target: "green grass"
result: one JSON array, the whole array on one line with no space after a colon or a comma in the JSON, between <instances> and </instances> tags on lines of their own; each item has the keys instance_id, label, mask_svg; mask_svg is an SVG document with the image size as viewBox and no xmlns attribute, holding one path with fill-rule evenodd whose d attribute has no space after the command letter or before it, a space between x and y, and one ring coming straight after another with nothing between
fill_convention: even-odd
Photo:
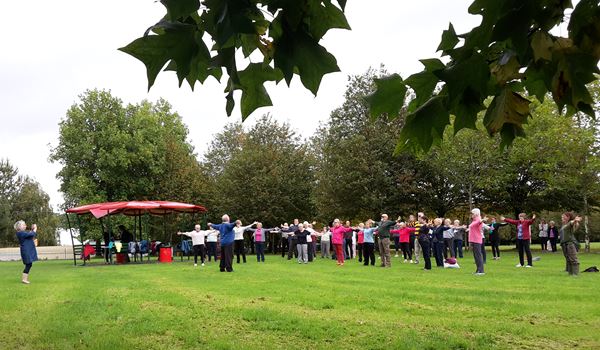
<instances>
[{"instance_id":1,"label":"green grass","mask_svg":"<svg viewBox=\"0 0 600 350\"><path fill-rule=\"evenodd\" d=\"M490 348L543 349L600 348L600 306L599 302L600 274L584 273L576 279L563 274L564 262L562 254L534 254L542 257L533 269L515 268L517 254L505 251L500 261L488 260L485 277L473 277L474 265L469 253L461 262L461 270L435 269L428 272L421 270L422 265L402 264L398 258L393 258L391 269L359 265L354 259L341 268L330 260L320 260L304 266L268 254L266 264L258 264L250 257L248 264L234 265L235 273L220 273L215 263L196 269L189 263L75 267L69 261L47 261L34 263L31 275L32 285L20 284L21 262L0 263L0 349L272 349L486 349ZM600 254L579 254L582 268L600 264Z\"/></svg>"}]
</instances>

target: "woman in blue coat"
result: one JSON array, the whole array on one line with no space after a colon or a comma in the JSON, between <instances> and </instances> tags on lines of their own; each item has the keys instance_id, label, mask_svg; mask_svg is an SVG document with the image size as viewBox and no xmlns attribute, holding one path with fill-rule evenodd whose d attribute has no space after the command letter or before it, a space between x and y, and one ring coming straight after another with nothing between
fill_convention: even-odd
<instances>
[{"instance_id":1,"label":"woman in blue coat","mask_svg":"<svg viewBox=\"0 0 600 350\"><path fill-rule=\"evenodd\" d=\"M20 250L22 261L25 266L22 276L22 282L25 284L29 284L29 272L31 268L34 261L38 260L37 253L34 241L36 234L37 228L36 224L32 224L31 231L26 231L26 224L23 220L19 220L14 224L14 228L16 231L16 235L19 241L20 246Z\"/></svg>"}]
</instances>

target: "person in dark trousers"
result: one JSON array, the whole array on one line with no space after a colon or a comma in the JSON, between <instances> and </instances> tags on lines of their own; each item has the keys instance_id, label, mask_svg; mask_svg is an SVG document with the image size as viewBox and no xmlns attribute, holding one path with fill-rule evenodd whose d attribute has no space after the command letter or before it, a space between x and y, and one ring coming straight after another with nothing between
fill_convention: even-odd
<instances>
[{"instance_id":1,"label":"person in dark trousers","mask_svg":"<svg viewBox=\"0 0 600 350\"><path fill-rule=\"evenodd\" d=\"M499 247L500 243L500 228L509 224L507 223L500 223L496 222L496 218L492 217L490 225L489 225L491 229L489 234L489 238L492 250L493 255L493 259L496 260L500 259L500 251Z\"/></svg>"},{"instance_id":2,"label":"person in dark trousers","mask_svg":"<svg viewBox=\"0 0 600 350\"><path fill-rule=\"evenodd\" d=\"M468 228L464 225L460 225L460 220L455 220L453 224L453 248L455 257L463 258L463 245L466 228Z\"/></svg>"},{"instance_id":3,"label":"person in dark trousers","mask_svg":"<svg viewBox=\"0 0 600 350\"><path fill-rule=\"evenodd\" d=\"M103 251L103 255L105 260L105 264L109 264L110 262L110 258L111 252L109 248L109 245L112 240L108 231L109 230L104 230L103 233L104 246Z\"/></svg>"},{"instance_id":4,"label":"person in dark trousers","mask_svg":"<svg viewBox=\"0 0 600 350\"><path fill-rule=\"evenodd\" d=\"M476 271L474 274L478 276L481 276L485 274L484 269L484 264L481 246L483 241L483 227L485 219L481 220L481 214L479 209L476 208L471 211L472 217L472 221L469 227L469 243L472 249L473 254L476 266Z\"/></svg>"},{"instance_id":5,"label":"person in dark trousers","mask_svg":"<svg viewBox=\"0 0 600 350\"><path fill-rule=\"evenodd\" d=\"M184 235L192 239L192 248L194 255L194 266L196 267L198 263L198 256L202 257L201 258L201 266L205 266L205 257L206 253L205 242L205 238L208 232L201 230L201 226L198 224L196 224L193 231L187 232L177 232L178 235Z\"/></svg>"},{"instance_id":6,"label":"person in dark trousers","mask_svg":"<svg viewBox=\"0 0 600 350\"><path fill-rule=\"evenodd\" d=\"M536 216L537 215L533 214L532 219L528 220L525 213L519 213L519 220L507 219L501 216L501 221L511 224L515 225L517 228L517 246L519 254L519 264L516 265L516 267L524 267L524 253L527 257L527 263L526 267L531 268L532 266L532 256L530 248L531 232L530 226L534 223Z\"/></svg>"},{"instance_id":7,"label":"person in dark trousers","mask_svg":"<svg viewBox=\"0 0 600 350\"><path fill-rule=\"evenodd\" d=\"M287 228L282 228L282 232L283 231L287 232L288 236L288 260L291 260L292 256L296 256L297 258L297 237L295 236L295 232L298 231L299 220L294 218L293 225L291 225L286 229Z\"/></svg>"},{"instance_id":8,"label":"person in dark trousers","mask_svg":"<svg viewBox=\"0 0 600 350\"><path fill-rule=\"evenodd\" d=\"M442 225L443 222L441 218L434 219L433 234L433 243L434 249L433 249L437 267L444 267L444 255L443 257L444 243L443 232L450 229L450 227Z\"/></svg>"},{"instance_id":9,"label":"person in dark trousers","mask_svg":"<svg viewBox=\"0 0 600 350\"><path fill-rule=\"evenodd\" d=\"M22 283L26 284L30 284L29 275L33 262L38 260L36 247L35 245L35 241L37 234L37 224L31 224L31 231L26 231L26 224L23 220L19 220L14 225L14 230L15 228L17 238L19 242L21 259L25 267L22 273Z\"/></svg>"},{"instance_id":10,"label":"person in dark trousers","mask_svg":"<svg viewBox=\"0 0 600 350\"><path fill-rule=\"evenodd\" d=\"M265 241L267 234L275 230L274 228L263 228L262 223L258 222L256 224L256 229L248 229L252 232L252 236L255 244L255 249L257 260L257 262L265 262L264 251L264 247Z\"/></svg>"},{"instance_id":11,"label":"person in dark trousers","mask_svg":"<svg viewBox=\"0 0 600 350\"><path fill-rule=\"evenodd\" d=\"M424 214L418 218L419 225L418 230L418 242L421 248L421 253L422 253L425 264L424 270L431 270L431 261L430 256L431 250L430 246L429 233L430 228L427 224L427 218Z\"/></svg>"},{"instance_id":12,"label":"person in dark trousers","mask_svg":"<svg viewBox=\"0 0 600 350\"><path fill-rule=\"evenodd\" d=\"M576 277L579 273L579 263L577 253L579 243L575 235L580 232L581 222L581 216L576 216L571 212L564 212L561 217L563 226L561 227L560 234L560 242L566 262L566 271L571 275Z\"/></svg>"},{"instance_id":13,"label":"person in dark trousers","mask_svg":"<svg viewBox=\"0 0 600 350\"><path fill-rule=\"evenodd\" d=\"M549 227L548 231L549 239L551 246L551 251L556 253L557 249L557 241L559 237L559 231L557 227L556 226L554 221L550 221L549 223Z\"/></svg>"},{"instance_id":14,"label":"person in dark trousers","mask_svg":"<svg viewBox=\"0 0 600 350\"><path fill-rule=\"evenodd\" d=\"M454 234L452 226L452 223L450 219L445 219L444 222L444 226L448 227L448 229L443 231L443 243L444 241L443 251L444 259L447 259L449 257L456 258L453 247L454 245Z\"/></svg>"},{"instance_id":15,"label":"person in dark trousers","mask_svg":"<svg viewBox=\"0 0 600 350\"><path fill-rule=\"evenodd\" d=\"M208 261L210 262L213 256L216 263L217 259L217 247L218 241L219 231L213 229L209 229L206 238L207 251L208 257Z\"/></svg>"},{"instance_id":16,"label":"person in dark trousers","mask_svg":"<svg viewBox=\"0 0 600 350\"><path fill-rule=\"evenodd\" d=\"M244 243L245 242L244 237L244 232L248 229L257 223L255 222L250 225L246 226L242 226L242 222L240 220L236 220L234 230L234 252L236 256L236 263L240 264L240 254L243 259L243 263L246 263L246 251Z\"/></svg>"},{"instance_id":17,"label":"person in dark trousers","mask_svg":"<svg viewBox=\"0 0 600 350\"><path fill-rule=\"evenodd\" d=\"M287 231L284 231L283 228L289 229L289 224L285 223L280 230L280 241L281 257L284 258L285 254L288 250L288 235Z\"/></svg>"},{"instance_id":18,"label":"person in dark trousers","mask_svg":"<svg viewBox=\"0 0 600 350\"><path fill-rule=\"evenodd\" d=\"M363 230L364 237L363 246L364 266L368 266L370 261L370 263L373 267L375 264L375 258L374 249L375 245L374 240L374 233L377 229L377 227L372 227L372 220L368 220L365 225L365 227Z\"/></svg>"},{"instance_id":19,"label":"person in dark trousers","mask_svg":"<svg viewBox=\"0 0 600 350\"><path fill-rule=\"evenodd\" d=\"M235 227L235 223L231 223L229 216L226 214L222 216L222 224L215 224L209 223L208 226L213 229L219 231L221 238L221 245L220 268L221 272L227 271L228 272L233 272L232 264L233 260L233 245L235 233L234 234L233 228Z\"/></svg>"},{"instance_id":20,"label":"person in dark trousers","mask_svg":"<svg viewBox=\"0 0 600 350\"><path fill-rule=\"evenodd\" d=\"M344 249L345 259L352 259L354 258L352 246L354 245L352 243L353 239L354 231L349 231L344 234ZM346 226L350 227L350 222L346 220Z\"/></svg>"}]
</instances>

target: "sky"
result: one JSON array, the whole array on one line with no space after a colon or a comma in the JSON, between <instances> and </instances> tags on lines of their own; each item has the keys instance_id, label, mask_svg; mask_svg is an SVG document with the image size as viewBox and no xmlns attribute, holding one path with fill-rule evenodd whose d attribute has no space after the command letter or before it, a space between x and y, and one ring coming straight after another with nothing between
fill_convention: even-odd
<instances>
[{"instance_id":1,"label":"sky","mask_svg":"<svg viewBox=\"0 0 600 350\"><path fill-rule=\"evenodd\" d=\"M117 50L142 35L147 28L158 21L165 13L163 6L156 0L131 0L39 1L0 1L0 79L0 159L8 159L21 173L38 181L51 198L51 204L56 210L63 200L57 175L61 164L48 162L50 150L58 144L59 124L71 105L78 103L81 94L88 89L104 89L128 103L137 103L144 99L155 101L161 97L169 101L188 127L190 141L199 156L207 150L212 135L220 132L227 123L241 120L238 107L230 118L225 113L224 86L210 78L205 85L197 85L193 93L186 83L179 89L175 73L162 72L148 93L145 66L133 57ZM266 85L275 106L257 109L244 123L250 125L266 112L281 122L288 122L302 137L309 138L320 123L326 121L331 111L341 105L349 75L363 74L370 66L376 68L383 64L390 73L398 73L405 77L422 69L419 59L439 57L436 51L442 33L451 21L458 33L464 33L480 23L480 17L469 15L467 9L472 0L427 0L409 1L387 0L351 0L347 2L346 15L352 30L330 30L321 42L337 59L341 72L325 75L316 97L302 86L297 75L289 88L283 81L278 85Z\"/></svg>"}]
</instances>

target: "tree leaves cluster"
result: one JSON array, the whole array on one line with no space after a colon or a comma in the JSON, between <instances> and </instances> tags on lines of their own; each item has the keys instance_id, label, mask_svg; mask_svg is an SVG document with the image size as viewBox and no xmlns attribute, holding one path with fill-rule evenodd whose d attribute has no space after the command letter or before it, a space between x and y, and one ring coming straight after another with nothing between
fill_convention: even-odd
<instances>
[{"instance_id":1,"label":"tree leaves cluster","mask_svg":"<svg viewBox=\"0 0 600 350\"><path fill-rule=\"evenodd\" d=\"M549 92L561 112L565 107L569 116L580 111L594 117L593 100L586 85L595 80L600 56L600 4L594 0L581 0L570 15L567 38L555 35L551 31L568 20L567 10L573 8L571 1L475 0L469 8L469 13L481 16L481 24L467 33L457 35L452 24L444 31L438 49L447 63L437 59L422 60L424 70L409 77L404 81L398 76L382 78L378 83L378 89L370 98L372 115L388 114L397 115L398 107L404 104L406 87L410 87L416 96L410 103L405 127L399 137L398 150L416 149L429 150L432 144L441 140L446 127L452 125L455 133L465 128L475 128L479 112L486 110L483 124L490 135L500 134L502 146L510 145L517 136L525 136L524 127L531 113L529 96L535 96L541 103ZM490 97L493 98L488 106L485 101Z\"/></svg>"},{"instance_id":2,"label":"tree leaves cluster","mask_svg":"<svg viewBox=\"0 0 600 350\"><path fill-rule=\"evenodd\" d=\"M18 220L24 220L29 224L36 223L39 228L37 237L40 245L56 245L56 231L59 221L57 217L53 212L52 208L49 203L49 195L43 191L38 183L27 176L20 175L18 170L7 160L0 160L0 247L11 246L18 244L13 225Z\"/></svg>"},{"instance_id":3,"label":"tree leaves cluster","mask_svg":"<svg viewBox=\"0 0 600 350\"><path fill-rule=\"evenodd\" d=\"M239 123L230 124L214 138L210 148L204 157L203 165L210 174L214 192L214 205L211 209L211 220L219 220L221 214L226 213L245 222L260 220L268 227L277 226L284 222L290 222L295 218L309 219L315 215L312 197L312 192L315 176L314 161L308 151L307 146L287 123L280 123L265 114L246 132Z\"/></svg>"},{"instance_id":4,"label":"tree leaves cluster","mask_svg":"<svg viewBox=\"0 0 600 350\"><path fill-rule=\"evenodd\" d=\"M163 100L152 103L145 101L135 105L124 105L122 101L106 91L90 90L80 96L80 102L70 107L60 125L58 145L52 149L50 159L63 165L57 176L61 181L61 189L65 198L65 206L69 207L89 203L109 201L155 199L159 197L163 199L195 202L203 198L206 188L202 179L202 172L193 152L193 148L187 140L188 130L177 113L173 113L169 104Z\"/></svg>"},{"instance_id":5,"label":"tree leaves cluster","mask_svg":"<svg viewBox=\"0 0 600 350\"><path fill-rule=\"evenodd\" d=\"M259 107L273 105L264 84L269 81L279 82L283 79L290 84L294 74L299 75L302 84L316 95L322 78L325 74L339 71L335 57L318 43L331 28L350 29L343 12L346 0L316 0L266 0L261 2L232 0L160 0L166 9L166 15L157 23L146 30L146 34L120 49L143 62L147 68L148 88L153 85L158 74L163 69L176 72L180 87L185 79L193 90L196 82L203 83L210 75L220 81L225 70L227 77L225 92L227 115L231 114L235 104L234 91L241 91L241 111L243 120ZM261 57L260 62L249 62L244 68L240 62L249 59L251 55Z\"/></svg>"}]
</instances>

